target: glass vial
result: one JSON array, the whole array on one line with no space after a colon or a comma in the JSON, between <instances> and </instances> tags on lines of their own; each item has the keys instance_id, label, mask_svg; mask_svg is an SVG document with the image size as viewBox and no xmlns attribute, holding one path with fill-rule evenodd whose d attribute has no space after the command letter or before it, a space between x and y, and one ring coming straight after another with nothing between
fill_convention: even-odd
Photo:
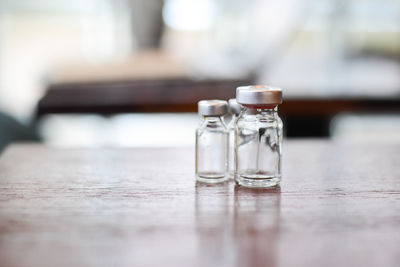
<instances>
[{"instance_id":1,"label":"glass vial","mask_svg":"<svg viewBox=\"0 0 400 267\"><path fill-rule=\"evenodd\" d=\"M283 125L281 120L277 113L277 106L282 103L282 93L281 89L267 86L246 86L237 88L236 96L237 102L241 104L243 108L237 120L235 131L236 178L235 179L238 184L247 187L264 188L273 187L280 184L281 178L281 159L282 131Z\"/></svg>"},{"instance_id":2,"label":"glass vial","mask_svg":"<svg viewBox=\"0 0 400 267\"><path fill-rule=\"evenodd\" d=\"M198 103L198 112L203 118L199 126L196 131L196 179L201 182L213 183L224 182L227 178L227 167L228 145L228 134L227 129L223 120L223 116L228 112L228 105L226 101L216 100L203 100Z\"/></svg>"},{"instance_id":3,"label":"glass vial","mask_svg":"<svg viewBox=\"0 0 400 267\"><path fill-rule=\"evenodd\" d=\"M228 129L229 142L228 153L228 177L234 179L235 175L235 153L234 149L235 145L235 130L236 122L237 118L241 111L241 104L237 103L236 99L229 99L228 103L229 107L229 112L231 115L231 119L227 127Z\"/></svg>"}]
</instances>

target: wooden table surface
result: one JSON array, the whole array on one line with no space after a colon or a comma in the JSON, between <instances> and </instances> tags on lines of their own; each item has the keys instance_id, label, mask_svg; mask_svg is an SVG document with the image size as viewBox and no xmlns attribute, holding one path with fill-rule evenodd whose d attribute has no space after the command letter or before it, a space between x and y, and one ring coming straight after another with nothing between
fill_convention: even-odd
<instances>
[{"instance_id":1,"label":"wooden table surface","mask_svg":"<svg viewBox=\"0 0 400 267\"><path fill-rule=\"evenodd\" d=\"M89 149L57 149L39 145L19 144L9 147L0 158L0 266L255 266L400 266L400 145L364 145L336 144L330 141L298 141L284 142L283 177L281 188L268 190L252 190L236 187L233 182L210 186L194 182L194 152L192 148Z\"/></svg>"}]
</instances>

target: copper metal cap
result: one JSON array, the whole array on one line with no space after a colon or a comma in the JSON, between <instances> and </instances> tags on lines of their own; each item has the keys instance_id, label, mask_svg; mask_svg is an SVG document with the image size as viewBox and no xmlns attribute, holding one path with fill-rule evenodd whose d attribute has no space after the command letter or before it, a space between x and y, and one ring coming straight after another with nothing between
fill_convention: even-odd
<instances>
[{"instance_id":1,"label":"copper metal cap","mask_svg":"<svg viewBox=\"0 0 400 267\"><path fill-rule=\"evenodd\" d=\"M203 116L221 116L227 113L228 111L228 105L227 101L219 100L203 100L198 102L198 113Z\"/></svg>"},{"instance_id":2,"label":"copper metal cap","mask_svg":"<svg viewBox=\"0 0 400 267\"><path fill-rule=\"evenodd\" d=\"M241 111L242 107L236 100L237 99L232 98L231 100L230 98L228 102L229 106L229 112L232 114L238 115Z\"/></svg>"},{"instance_id":3,"label":"copper metal cap","mask_svg":"<svg viewBox=\"0 0 400 267\"><path fill-rule=\"evenodd\" d=\"M237 88L236 93L236 98L237 102L243 105L270 105L274 106L278 105L282 103L282 91L280 88L263 85L253 85L249 86L242 86Z\"/></svg>"}]
</instances>

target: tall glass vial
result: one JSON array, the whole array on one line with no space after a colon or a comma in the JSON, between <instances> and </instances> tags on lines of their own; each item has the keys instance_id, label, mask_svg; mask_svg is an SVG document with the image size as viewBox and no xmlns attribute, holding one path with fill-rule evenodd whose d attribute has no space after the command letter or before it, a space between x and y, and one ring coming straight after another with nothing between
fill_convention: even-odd
<instances>
[{"instance_id":1,"label":"tall glass vial","mask_svg":"<svg viewBox=\"0 0 400 267\"><path fill-rule=\"evenodd\" d=\"M228 112L228 105L226 101L216 100L203 100L198 103L198 112L203 118L196 132L196 177L198 181L210 183L215 183L225 181L227 178L227 167L228 145L228 134L227 129L223 120L223 116Z\"/></svg>"},{"instance_id":2,"label":"tall glass vial","mask_svg":"<svg viewBox=\"0 0 400 267\"><path fill-rule=\"evenodd\" d=\"M246 86L237 88L236 95L237 102L244 107L237 120L235 131L236 178L235 179L238 184L247 187L264 188L273 187L279 184L281 180L281 159L282 131L283 125L281 120L277 113L277 106L282 103L282 93L281 89L267 86Z\"/></svg>"},{"instance_id":3,"label":"tall glass vial","mask_svg":"<svg viewBox=\"0 0 400 267\"><path fill-rule=\"evenodd\" d=\"M235 174L235 153L234 149L235 145L235 129L237 117L240 113L241 109L241 104L237 103L236 99L229 99L228 103L229 107L229 112L231 115L231 119L227 127L228 129L229 140L228 155L228 174L229 178L234 178Z\"/></svg>"}]
</instances>

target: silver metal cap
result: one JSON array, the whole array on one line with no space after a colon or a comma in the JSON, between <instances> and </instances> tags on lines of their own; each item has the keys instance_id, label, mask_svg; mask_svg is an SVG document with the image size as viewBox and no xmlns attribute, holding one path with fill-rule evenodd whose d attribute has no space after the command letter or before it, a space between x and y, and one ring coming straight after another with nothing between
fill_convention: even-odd
<instances>
[{"instance_id":1,"label":"silver metal cap","mask_svg":"<svg viewBox=\"0 0 400 267\"><path fill-rule=\"evenodd\" d=\"M221 116L227 113L228 111L228 105L227 101L219 100L203 100L198 102L198 113L203 116Z\"/></svg>"},{"instance_id":2,"label":"silver metal cap","mask_svg":"<svg viewBox=\"0 0 400 267\"><path fill-rule=\"evenodd\" d=\"M278 105L282 103L282 91L280 88L263 85L253 85L251 86L242 86L237 88L236 93L236 98L237 102L243 105L249 105L270 106L274 106Z\"/></svg>"},{"instance_id":3,"label":"silver metal cap","mask_svg":"<svg viewBox=\"0 0 400 267\"><path fill-rule=\"evenodd\" d=\"M236 100L237 99L232 98L231 100L230 98L228 102L229 106L229 112L232 114L238 115L241 111L242 107Z\"/></svg>"}]
</instances>

